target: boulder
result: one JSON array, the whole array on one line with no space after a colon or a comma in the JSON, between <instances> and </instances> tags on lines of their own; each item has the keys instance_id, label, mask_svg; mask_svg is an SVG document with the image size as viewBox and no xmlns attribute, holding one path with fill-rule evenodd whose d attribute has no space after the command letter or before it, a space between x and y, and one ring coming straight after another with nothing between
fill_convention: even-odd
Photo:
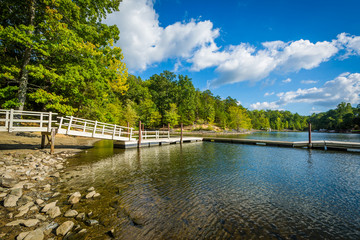
<instances>
[{"instance_id":1,"label":"boulder","mask_svg":"<svg viewBox=\"0 0 360 240\"><path fill-rule=\"evenodd\" d=\"M68 201L69 201L70 204L75 204L79 202L81 197L81 194L78 192L73 193L71 196L70 196Z\"/></svg>"},{"instance_id":2,"label":"boulder","mask_svg":"<svg viewBox=\"0 0 360 240\"><path fill-rule=\"evenodd\" d=\"M74 217L78 215L78 212L75 210L71 210L71 209L67 211L64 215L66 217Z\"/></svg>"},{"instance_id":3,"label":"boulder","mask_svg":"<svg viewBox=\"0 0 360 240\"><path fill-rule=\"evenodd\" d=\"M56 234L57 236L61 235L64 236L73 228L74 224L72 221L67 221L65 222L59 226L56 230Z\"/></svg>"},{"instance_id":4,"label":"boulder","mask_svg":"<svg viewBox=\"0 0 360 240\"><path fill-rule=\"evenodd\" d=\"M42 212L48 213L46 212L50 210L50 209L55 207L57 202L58 201L54 201L54 202L49 203L44 206L41 211Z\"/></svg>"},{"instance_id":5,"label":"boulder","mask_svg":"<svg viewBox=\"0 0 360 240\"><path fill-rule=\"evenodd\" d=\"M11 194L10 194L6 197L5 198L4 203L4 207L15 207L17 206L17 202L19 199L19 197Z\"/></svg>"},{"instance_id":6,"label":"boulder","mask_svg":"<svg viewBox=\"0 0 360 240\"><path fill-rule=\"evenodd\" d=\"M25 240L42 240L44 239L44 235L42 230L40 229L41 228L37 229L33 231L32 230L29 234L28 233L24 239Z\"/></svg>"},{"instance_id":7,"label":"boulder","mask_svg":"<svg viewBox=\"0 0 360 240\"><path fill-rule=\"evenodd\" d=\"M24 220L22 224L27 227L32 227L36 225L40 222L38 219L27 219L29 220Z\"/></svg>"},{"instance_id":8,"label":"boulder","mask_svg":"<svg viewBox=\"0 0 360 240\"><path fill-rule=\"evenodd\" d=\"M61 215L61 213L60 208L56 206L57 207L54 207L48 210L47 213L48 214L50 218L55 218Z\"/></svg>"},{"instance_id":9,"label":"boulder","mask_svg":"<svg viewBox=\"0 0 360 240\"><path fill-rule=\"evenodd\" d=\"M8 188L12 188L17 182L16 176L14 174L7 172L3 174L1 178L1 186Z\"/></svg>"},{"instance_id":10,"label":"boulder","mask_svg":"<svg viewBox=\"0 0 360 240\"><path fill-rule=\"evenodd\" d=\"M95 191L92 191L88 193L85 197L86 199L93 198L96 193Z\"/></svg>"}]
</instances>

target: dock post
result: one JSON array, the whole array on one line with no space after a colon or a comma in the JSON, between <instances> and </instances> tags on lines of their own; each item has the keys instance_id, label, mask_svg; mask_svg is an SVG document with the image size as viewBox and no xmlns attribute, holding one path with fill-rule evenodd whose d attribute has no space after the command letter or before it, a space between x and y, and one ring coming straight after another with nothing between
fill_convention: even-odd
<instances>
[{"instance_id":1,"label":"dock post","mask_svg":"<svg viewBox=\"0 0 360 240\"><path fill-rule=\"evenodd\" d=\"M308 135L309 139L308 142L309 140L308 147L308 148L312 148L311 133L311 122L309 122L308 127Z\"/></svg>"},{"instance_id":2,"label":"dock post","mask_svg":"<svg viewBox=\"0 0 360 240\"><path fill-rule=\"evenodd\" d=\"M142 125L140 120L139 123L139 135L138 144L138 148L142 147L141 146L141 144L142 132L141 127Z\"/></svg>"},{"instance_id":3,"label":"dock post","mask_svg":"<svg viewBox=\"0 0 360 240\"><path fill-rule=\"evenodd\" d=\"M45 147L45 138L46 138L45 134L42 133L41 138L41 149L44 149Z\"/></svg>"},{"instance_id":4,"label":"dock post","mask_svg":"<svg viewBox=\"0 0 360 240\"><path fill-rule=\"evenodd\" d=\"M51 131L51 143L50 154L54 154L55 142L56 129L54 128L52 128Z\"/></svg>"},{"instance_id":5,"label":"dock post","mask_svg":"<svg viewBox=\"0 0 360 240\"><path fill-rule=\"evenodd\" d=\"M52 128L52 113L50 110L48 117L48 127L47 132L51 132Z\"/></svg>"},{"instance_id":6,"label":"dock post","mask_svg":"<svg viewBox=\"0 0 360 240\"><path fill-rule=\"evenodd\" d=\"M181 131L180 144L184 143L183 142L183 123L181 123Z\"/></svg>"}]
</instances>

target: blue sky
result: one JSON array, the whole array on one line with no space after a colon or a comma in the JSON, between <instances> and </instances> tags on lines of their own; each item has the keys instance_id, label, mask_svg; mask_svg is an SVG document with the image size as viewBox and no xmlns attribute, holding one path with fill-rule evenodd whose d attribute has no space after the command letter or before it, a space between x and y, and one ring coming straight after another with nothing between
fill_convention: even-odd
<instances>
[{"instance_id":1,"label":"blue sky","mask_svg":"<svg viewBox=\"0 0 360 240\"><path fill-rule=\"evenodd\" d=\"M192 78L194 86L201 90L210 89L214 94L225 98L229 96L235 98L245 107L251 109L282 109L306 115L336 107L341 101L350 102L355 106L360 102L360 21L359 17L360 1L351 0L335 1L304 0L300 1L256 0L234 1L225 0L221 1L155 0L124 0L120 5L120 12L111 13L104 22L117 25L120 30L120 39L116 44L122 48L129 72L144 79L167 70L180 74L187 75Z\"/></svg>"}]
</instances>

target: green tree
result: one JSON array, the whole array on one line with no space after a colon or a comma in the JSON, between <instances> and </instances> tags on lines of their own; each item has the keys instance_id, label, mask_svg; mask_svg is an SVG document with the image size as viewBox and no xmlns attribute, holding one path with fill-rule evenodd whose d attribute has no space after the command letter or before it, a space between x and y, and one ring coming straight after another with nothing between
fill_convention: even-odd
<instances>
[{"instance_id":1,"label":"green tree","mask_svg":"<svg viewBox=\"0 0 360 240\"><path fill-rule=\"evenodd\" d=\"M233 128L237 129L238 131L242 128L243 129L251 129L251 120L248 115L245 108L240 107L236 106L232 106L230 107L229 108L230 122L230 126Z\"/></svg>"},{"instance_id":2,"label":"green tree","mask_svg":"<svg viewBox=\"0 0 360 240\"><path fill-rule=\"evenodd\" d=\"M170 103L170 109L167 111L165 111L165 121L170 124L171 128L172 127L178 124L179 116L177 112L177 107L175 103Z\"/></svg>"},{"instance_id":3,"label":"green tree","mask_svg":"<svg viewBox=\"0 0 360 240\"><path fill-rule=\"evenodd\" d=\"M0 89L8 88L12 92L0 100L2 106L17 105L21 111L26 106L32 109L57 111L66 114L73 114L77 111L79 116L100 117L106 109L108 104L118 104L118 96L124 93L127 89L126 83L127 73L126 67L122 60L121 48L113 47L113 42L118 39L119 32L116 26L108 26L100 22L107 14L118 9L119 0L108 0L104 1L94 0L85 1L81 0L35 0L21 1L5 0L0 2L0 8L2 12L0 19ZM117 118L109 114L106 118L110 121Z\"/></svg>"}]
</instances>

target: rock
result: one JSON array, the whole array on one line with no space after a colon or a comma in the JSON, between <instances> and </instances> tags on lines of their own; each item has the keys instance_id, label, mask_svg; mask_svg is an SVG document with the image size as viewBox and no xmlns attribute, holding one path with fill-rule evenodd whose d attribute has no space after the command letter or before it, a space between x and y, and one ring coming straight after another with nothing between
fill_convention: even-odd
<instances>
[{"instance_id":1,"label":"rock","mask_svg":"<svg viewBox=\"0 0 360 240\"><path fill-rule=\"evenodd\" d=\"M78 212L75 210L71 210L71 209L67 211L64 215L66 217L74 217L78 215Z\"/></svg>"},{"instance_id":2,"label":"rock","mask_svg":"<svg viewBox=\"0 0 360 240\"><path fill-rule=\"evenodd\" d=\"M66 234L67 233L73 228L74 224L72 221L67 221L65 222L59 226L56 230L56 235L61 235L65 236Z\"/></svg>"},{"instance_id":3,"label":"rock","mask_svg":"<svg viewBox=\"0 0 360 240\"><path fill-rule=\"evenodd\" d=\"M38 219L27 219L29 220L24 220L22 224L27 227L32 227L36 225L40 222Z\"/></svg>"},{"instance_id":4,"label":"rock","mask_svg":"<svg viewBox=\"0 0 360 240\"><path fill-rule=\"evenodd\" d=\"M36 199L36 201L35 201L37 205L40 205L45 202L41 199Z\"/></svg>"},{"instance_id":5,"label":"rock","mask_svg":"<svg viewBox=\"0 0 360 240\"><path fill-rule=\"evenodd\" d=\"M29 196L25 196L27 195L23 196L19 199L17 204L20 206L26 204L30 202L33 202L33 199Z\"/></svg>"},{"instance_id":6,"label":"rock","mask_svg":"<svg viewBox=\"0 0 360 240\"><path fill-rule=\"evenodd\" d=\"M60 173L59 172L55 172L55 173L50 175L50 177L60 178Z\"/></svg>"},{"instance_id":7,"label":"rock","mask_svg":"<svg viewBox=\"0 0 360 240\"><path fill-rule=\"evenodd\" d=\"M29 234L28 233L24 239L25 240L42 240L44 239L44 235L42 230L40 229L41 228L37 229L33 231L32 230Z\"/></svg>"},{"instance_id":8,"label":"rock","mask_svg":"<svg viewBox=\"0 0 360 240\"><path fill-rule=\"evenodd\" d=\"M93 197L94 198L100 197L100 193L95 193Z\"/></svg>"},{"instance_id":9,"label":"rock","mask_svg":"<svg viewBox=\"0 0 360 240\"><path fill-rule=\"evenodd\" d=\"M87 229L82 229L77 233L79 234L83 234L87 232Z\"/></svg>"},{"instance_id":10,"label":"rock","mask_svg":"<svg viewBox=\"0 0 360 240\"><path fill-rule=\"evenodd\" d=\"M1 186L8 188L10 188L14 186L17 182L15 175L11 173L7 172L3 174L1 178Z\"/></svg>"},{"instance_id":11,"label":"rock","mask_svg":"<svg viewBox=\"0 0 360 240\"><path fill-rule=\"evenodd\" d=\"M58 201L54 201L54 202L49 203L44 206L41 211L41 212L45 212L45 213L50 210L50 209L55 207L57 202Z\"/></svg>"},{"instance_id":12,"label":"rock","mask_svg":"<svg viewBox=\"0 0 360 240\"><path fill-rule=\"evenodd\" d=\"M0 198L3 198L7 196L7 193L5 192L1 193L0 194Z\"/></svg>"},{"instance_id":13,"label":"rock","mask_svg":"<svg viewBox=\"0 0 360 240\"><path fill-rule=\"evenodd\" d=\"M59 164L55 165L55 168L58 170L60 170L64 168L63 165L64 164Z\"/></svg>"},{"instance_id":14,"label":"rock","mask_svg":"<svg viewBox=\"0 0 360 240\"><path fill-rule=\"evenodd\" d=\"M96 220L90 220L92 219L85 221L85 222L88 226L92 226L97 224L100 223Z\"/></svg>"},{"instance_id":15,"label":"rock","mask_svg":"<svg viewBox=\"0 0 360 240\"><path fill-rule=\"evenodd\" d=\"M21 211L16 215L14 217L16 218L24 216L29 210L29 208L27 208Z\"/></svg>"},{"instance_id":16,"label":"rock","mask_svg":"<svg viewBox=\"0 0 360 240\"><path fill-rule=\"evenodd\" d=\"M17 220L10 222L5 225L6 226L16 226L21 224L25 221L23 220Z\"/></svg>"},{"instance_id":17,"label":"rock","mask_svg":"<svg viewBox=\"0 0 360 240\"><path fill-rule=\"evenodd\" d=\"M22 188L15 188L11 190L10 194L18 197L19 199L22 195Z\"/></svg>"},{"instance_id":18,"label":"rock","mask_svg":"<svg viewBox=\"0 0 360 240\"><path fill-rule=\"evenodd\" d=\"M36 185L32 183L25 183L24 186L25 189L30 189L34 187Z\"/></svg>"},{"instance_id":19,"label":"rock","mask_svg":"<svg viewBox=\"0 0 360 240\"><path fill-rule=\"evenodd\" d=\"M32 206L29 210L33 212L34 211L38 211L39 210L37 206L33 205L35 206Z\"/></svg>"},{"instance_id":20,"label":"rock","mask_svg":"<svg viewBox=\"0 0 360 240\"><path fill-rule=\"evenodd\" d=\"M95 190L95 188L93 187L89 187L91 188L87 189L87 192L91 192Z\"/></svg>"},{"instance_id":21,"label":"rock","mask_svg":"<svg viewBox=\"0 0 360 240\"><path fill-rule=\"evenodd\" d=\"M45 235L49 235L52 231L54 229L58 227L59 225L59 224L55 222L51 222L51 223L47 225L44 229L44 233Z\"/></svg>"},{"instance_id":22,"label":"rock","mask_svg":"<svg viewBox=\"0 0 360 240\"><path fill-rule=\"evenodd\" d=\"M79 202L81 197L81 194L78 192L73 193L71 196L70 196L68 201L69 201L70 204L75 204Z\"/></svg>"},{"instance_id":23,"label":"rock","mask_svg":"<svg viewBox=\"0 0 360 240\"><path fill-rule=\"evenodd\" d=\"M85 213L79 213L76 217L77 220L84 220L85 218Z\"/></svg>"},{"instance_id":24,"label":"rock","mask_svg":"<svg viewBox=\"0 0 360 240\"><path fill-rule=\"evenodd\" d=\"M19 199L19 197L9 194L5 199L4 202L4 207L15 207L17 206L17 202Z\"/></svg>"},{"instance_id":25,"label":"rock","mask_svg":"<svg viewBox=\"0 0 360 240\"><path fill-rule=\"evenodd\" d=\"M46 219L46 217L45 216L40 214L36 214L35 216L37 220L38 219L42 221L45 221Z\"/></svg>"},{"instance_id":26,"label":"rock","mask_svg":"<svg viewBox=\"0 0 360 240\"><path fill-rule=\"evenodd\" d=\"M31 232L29 231L25 232L23 232L18 235L16 239L17 240L22 240Z\"/></svg>"},{"instance_id":27,"label":"rock","mask_svg":"<svg viewBox=\"0 0 360 240\"><path fill-rule=\"evenodd\" d=\"M28 203L18 208L18 212L19 210L20 212L26 210L27 208L27 210L35 204L32 202L28 202Z\"/></svg>"},{"instance_id":28,"label":"rock","mask_svg":"<svg viewBox=\"0 0 360 240\"><path fill-rule=\"evenodd\" d=\"M61 213L60 208L56 206L57 207L54 207L48 210L47 213L50 217L51 218L55 218L61 215Z\"/></svg>"},{"instance_id":29,"label":"rock","mask_svg":"<svg viewBox=\"0 0 360 240\"><path fill-rule=\"evenodd\" d=\"M59 194L61 193L57 192L53 194L51 198L55 198L56 197L61 195Z\"/></svg>"},{"instance_id":30,"label":"rock","mask_svg":"<svg viewBox=\"0 0 360 240\"><path fill-rule=\"evenodd\" d=\"M93 214L93 212L91 211L86 215L89 217L91 217Z\"/></svg>"},{"instance_id":31,"label":"rock","mask_svg":"<svg viewBox=\"0 0 360 240\"><path fill-rule=\"evenodd\" d=\"M97 193L94 191L92 191L88 193L85 197L87 199L91 198Z\"/></svg>"},{"instance_id":32,"label":"rock","mask_svg":"<svg viewBox=\"0 0 360 240\"><path fill-rule=\"evenodd\" d=\"M50 191L51 189L51 185L49 184L47 184L43 187L44 191Z\"/></svg>"}]
</instances>

